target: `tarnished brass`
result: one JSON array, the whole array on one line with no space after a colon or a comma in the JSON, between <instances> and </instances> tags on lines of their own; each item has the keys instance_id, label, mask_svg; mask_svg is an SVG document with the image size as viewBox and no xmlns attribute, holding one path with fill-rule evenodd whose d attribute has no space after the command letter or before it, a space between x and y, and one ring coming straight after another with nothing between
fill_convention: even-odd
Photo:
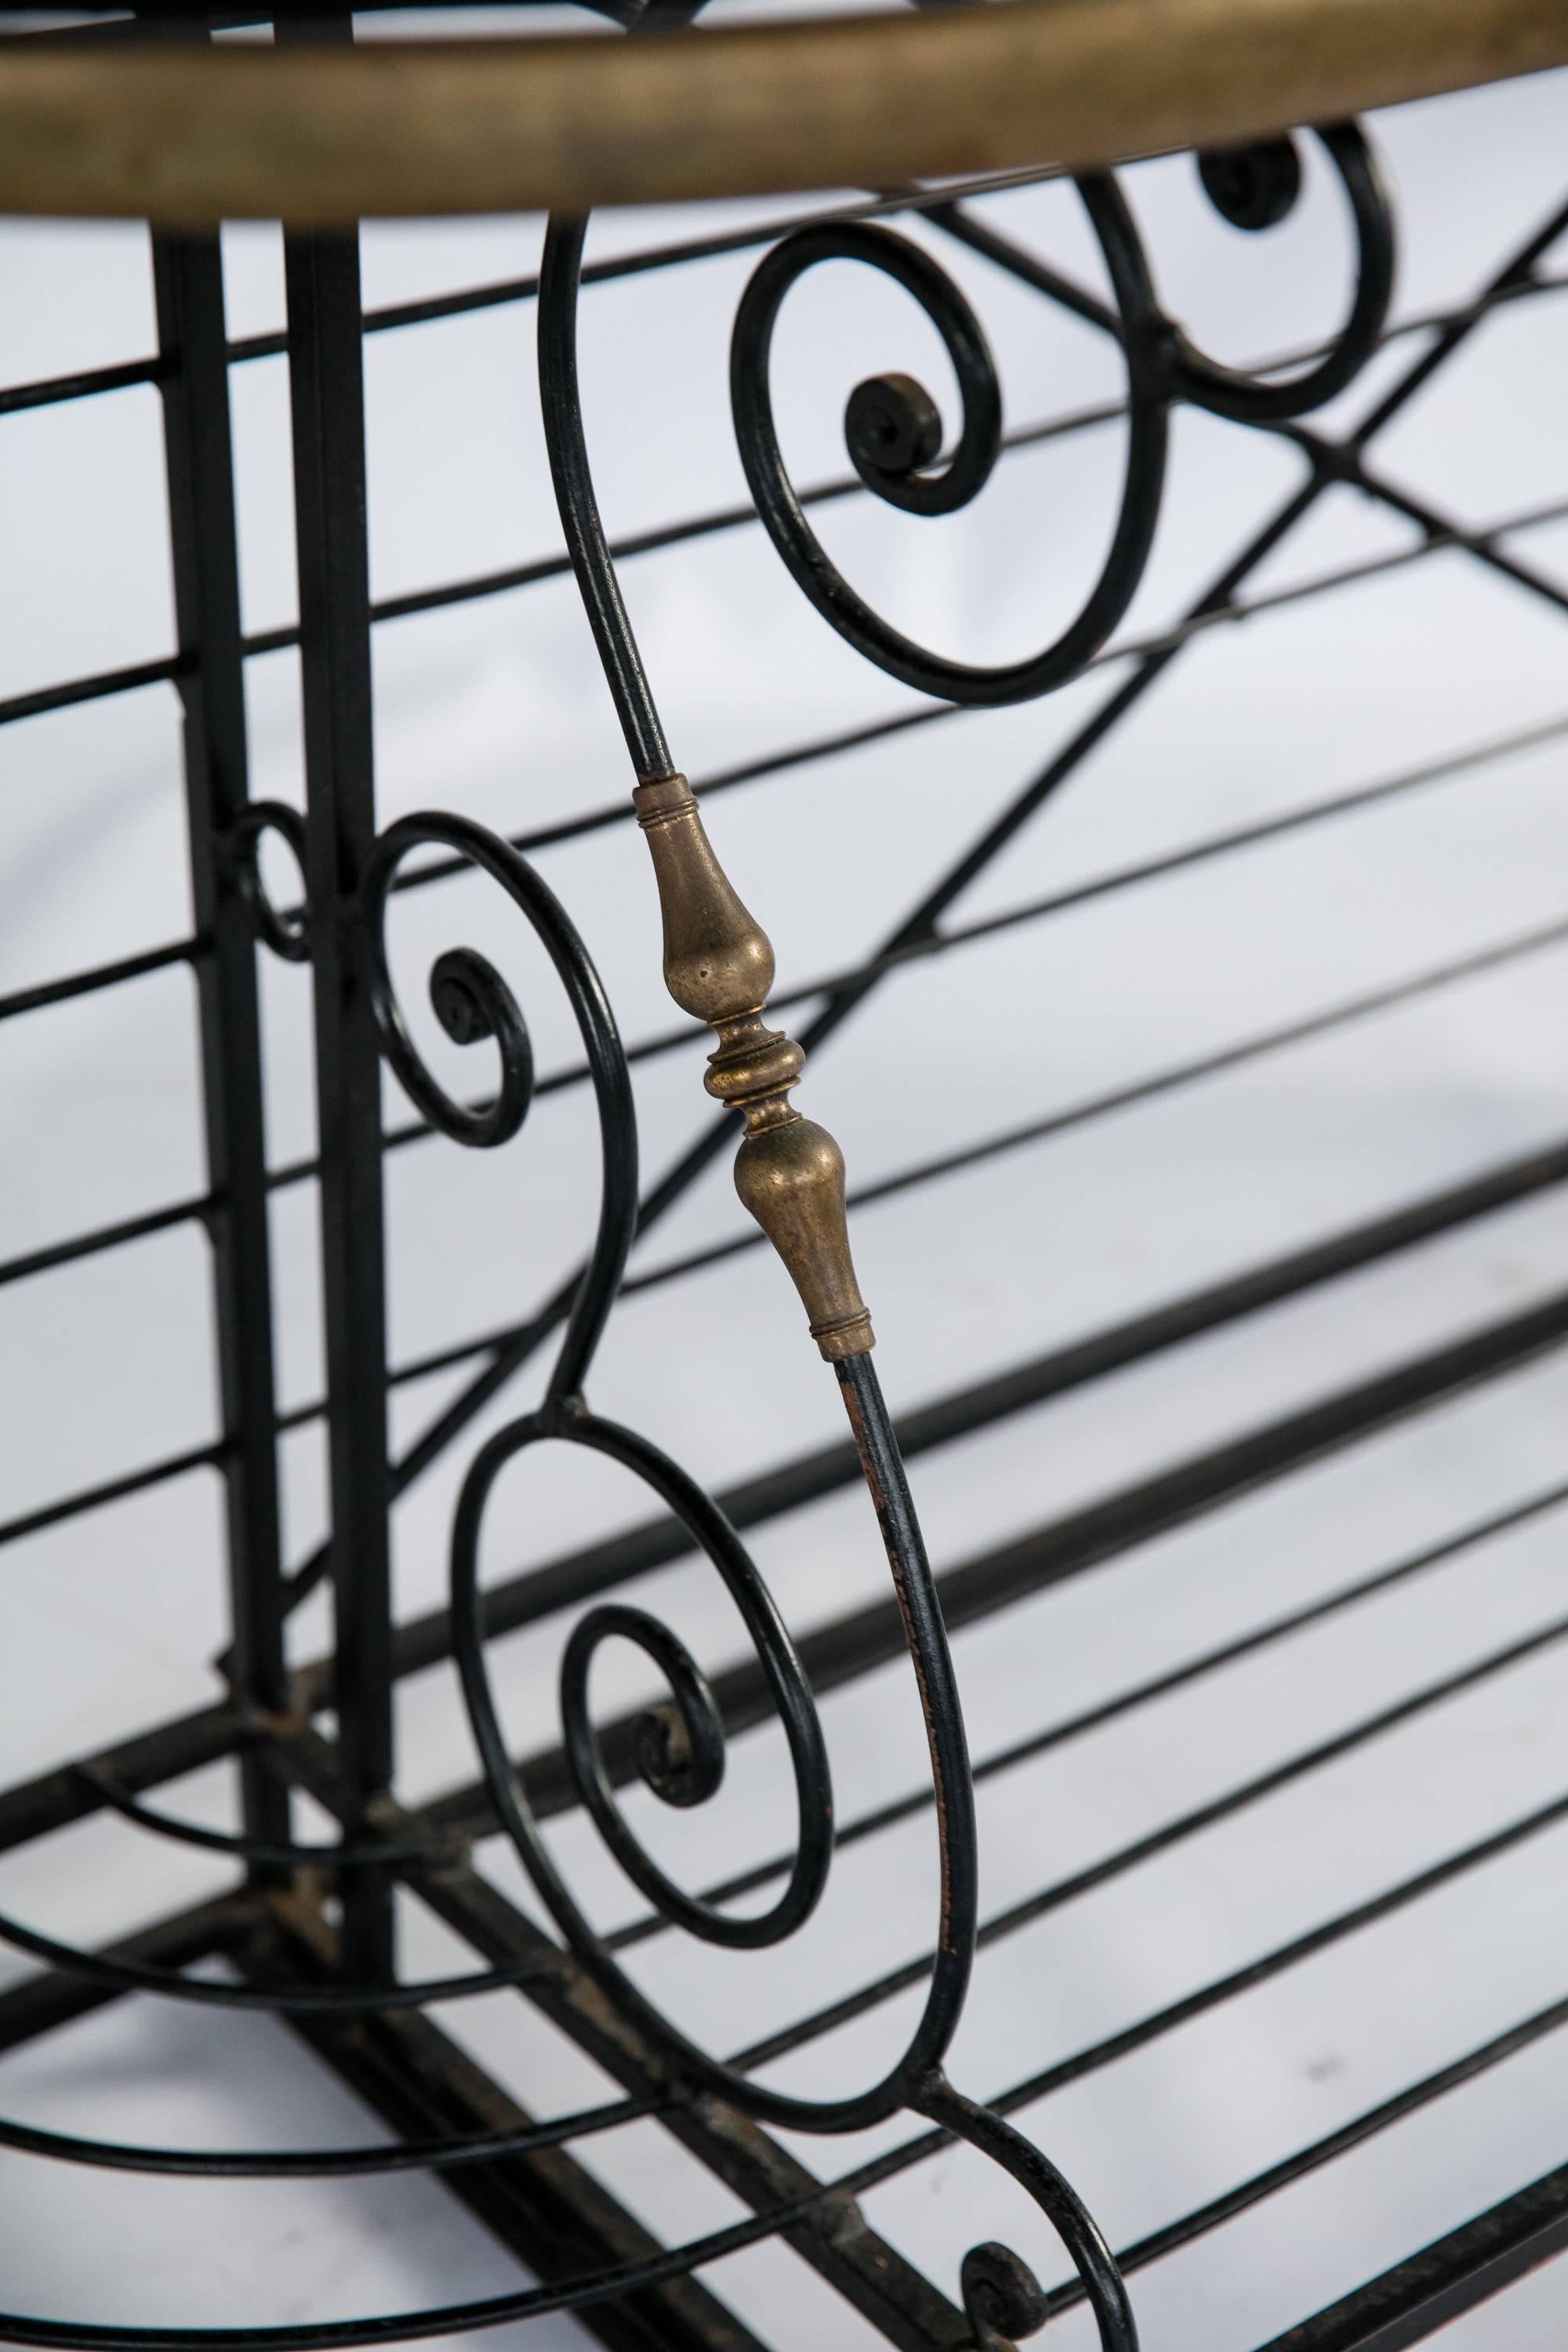
<instances>
[{"instance_id":1,"label":"tarnished brass","mask_svg":"<svg viewBox=\"0 0 1568 2352\"><path fill-rule=\"evenodd\" d=\"M805 1060L800 1045L765 1024L762 1012L775 972L772 944L729 883L707 837L695 796L682 775L642 782L633 793L637 814L652 856L663 918L663 971L670 993L682 1009L713 1027L719 1039L704 1083L710 1096L742 1113L746 1127L734 1166L738 1195L775 1247L800 1294L821 1353L828 1361L862 1352L874 1345L871 1323L856 1280L847 1234L844 1160L835 1139L789 1102Z\"/></svg>"},{"instance_id":2,"label":"tarnished brass","mask_svg":"<svg viewBox=\"0 0 1568 2352\"><path fill-rule=\"evenodd\" d=\"M1568 0L993 0L994 4L739 25L610 41L589 36L462 41L385 40L319 47L193 41L96 44L0 40L0 212L147 217L183 227L252 216L317 226L372 216L590 207L848 186L892 187L908 179L1049 164L1078 169L1176 148L1238 143L1295 125L1568 63Z\"/></svg>"}]
</instances>

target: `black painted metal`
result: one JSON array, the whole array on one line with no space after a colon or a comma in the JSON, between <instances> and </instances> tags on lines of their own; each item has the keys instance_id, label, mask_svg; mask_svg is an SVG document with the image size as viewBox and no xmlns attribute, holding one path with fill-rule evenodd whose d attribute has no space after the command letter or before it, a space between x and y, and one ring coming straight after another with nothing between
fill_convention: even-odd
<instances>
[{"instance_id":1,"label":"black painted metal","mask_svg":"<svg viewBox=\"0 0 1568 2352\"><path fill-rule=\"evenodd\" d=\"M254 1708L277 1715L287 1707L268 1192L259 1011L252 919L236 875L231 845L247 807L247 749L222 267L216 237L153 240L174 577L181 656L193 908L197 934L206 943L197 955L215 1287L237 1696ZM242 1761L245 1830L257 1840L288 1837L288 1792L251 1757Z\"/></svg>"},{"instance_id":2,"label":"black painted metal","mask_svg":"<svg viewBox=\"0 0 1568 2352\"><path fill-rule=\"evenodd\" d=\"M486 2300L387 2318L192 2330L0 2315L0 2341L152 2352L256 2352L415 2340L568 2308L616 2352L756 2352L760 2341L694 2273L774 2235L902 2352L995 2351L1087 2298L1105 2352L1135 2352L1127 2279L1568 2024L1553 2002L1114 2255L1064 2178L1006 2118L1568 1822L1558 1794L979 2105L945 2079L976 1952L1568 1641L1557 1616L1461 1664L982 1916L973 1789L1443 1566L1463 1573L1489 1537L1568 1507L1568 1485L1518 1502L970 1759L947 1631L991 1616L1568 1342L1568 1291L1419 1350L933 1573L913 1510L902 1455L931 1452L1451 1234L1568 1180L1568 1144L1521 1156L955 1390L893 1425L869 1357L837 1368L850 1439L709 1494L637 1431L598 1417L586 1396L593 1359L618 1295L675 1282L759 1244L715 1243L625 1276L630 1245L683 1197L732 1132L727 1117L640 1189L629 1065L685 1044L691 1031L660 1026L628 1048L568 912L530 856L624 820L623 803L505 840L444 812L376 832L371 635L378 622L575 572L637 775L674 763L617 567L654 551L760 524L816 611L869 660L930 700L818 741L786 746L704 780L709 793L784 777L847 746L1026 698L1114 662L1118 679L1066 745L973 836L869 957L796 983L816 1045L910 966L1263 842L1486 772L1562 737L1568 718L1456 752L964 925L950 921L960 898L1205 632L1451 549L1502 576L1560 617L1568 597L1516 536L1563 515L1560 504L1464 527L1384 477L1370 445L1498 308L1563 286L1540 266L1568 219L1567 205L1509 257L1473 303L1389 329L1394 232L1373 151L1353 124L1319 139L1351 208L1356 277L1340 332L1242 372L1201 353L1160 306L1132 210L1107 174L1079 190L1106 265L1110 299L1072 282L973 209L984 186L877 197L582 265L585 224L552 223L539 275L363 313L356 241L342 235L286 240L288 328L229 341L216 239L153 240L159 349L142 361L0 390L0 415L155 385L163 397L178 646L168 657L47 686L0 703L0 724L174 684L184 711L191 937L0 998L0 1021L189 964L200 1013L206 1192L0 1263L0 1285L74 1263L182 1223L211 1235L220 1435L0 1523L0 1545L215 1468L225 1481L232 1637L217 1704L0 1793L0 1853L97 1818L120 1834L200 1847L236 1867L234 1891L89 1953L0 1912L0 1938L47 1964L0 1996L0 2052L133 1990L281 2017L379 2113L393 2137L332 2149L169 2148L52 2133L0 2117L0 2147L49 2162L175 2177L364 2177L427 2168L458 2195L541 2283ZM544 415L565 551L474 579L372 603L368 583L363 336L498 305L537 302ZM1104 568L1055 645L995 668L959 665L913 645L843 580L807 516L867 492L917 516L955 511L1014 450L1120 425L1126 434L1124 484ZM542 1095L590 1088L602 1139L595 1246L526 1319L390 1367L385 1335L383 1152L441 1136L468 1148L504 1146ZM577 387L580 289L688 260L760 248L731 353L735 433L753 501L606 544ZM838 1851L928 1816L942 1858L940 1913L928 1948L730 2052L697 2046L655 2004L623 1955L676 1932L740 1951L784 1942L811 1916ZM845 414L850 472L797 491L773 425L769 352L792 286L820 260L850 258L890 277L923 309L946 344L963 415L943 456L942 420L912 379L880 375L858 386ZM542 1074L522 1012L494 967L468 949L443 955L429 976L432 1005L448 1036L490 1042L500 1086L479 1101L452 1097L425 1064L405 1023L386 957L384 926L395 894L478 866L542 943L567 995L582 1058ZM1171 408L1283 436L1302 453L1304 479L1173 625L1138 644L1107 645L1143 574L1158 517ZM1568 2186L1549 2175L1279 2337L1266 2352L1394 2352L1568 2243ZM931 253L886 224L920 214L1121 346L1127 394L1074 415L1005 431L982 320ZM1562 947L1556 920L889 1173L851 1195L863 1206ZM868 2223L858 2200L957 2138L968 2142L1033 2197L1074 2275L1047 2290L1005 2245L969 2250L954 2302ZM675 1885L639 1842L617 1794L640 1779L667 1802L700 1806L718 1788L729 1740L764 1722L781 1726L795 1788L796 1843L695 1894ZM290 374L300 619L248 637L242 632L227 404L227 371L287 352ZM612 1538L492 1581L481 1593L479 1533L494 1480L528 1447L567 1443L639 1477L659 1507ZM891 1590L791 1639L741 1532L864 1482L881 1529ZM595 2105L539 2119L493 2084L419 2005L508 1988L577 2042L613 2089ZM394 1503L542 1351L554 1350L542 1403L489 1436L467 1466L452 1534L450 1606L395 1624L389 1589ZM930 1779L869 1811L839 1819L816 1701L907 1657L926 1719ZM315 1187L323 1262L326 1395L280 1417L275 1401L268 1205L286 1187ZM259 954L310 962L317 1052L318 1154L269 1164L262 1117L264 1056L258 1006ZM639 2120L705 2165L750 2217L665 2247L603 2185L594 2141ZM393 1696L398 1680L452 1660L458 1668L484 1777L405 1809L394 1797ZM1415 522L1421 543L1279 590L1242 593L1250 576L1338 483ZM245 662L298 646L304 683L304 814L247 798ZM513 1759L489 1689L494 1636L581 1611L564 1645L560 1743ZM752 1653L708 1674L634 1594L649 1572L704 1555L736 1601ZM816 2099L757 2079L759 2070L906 1994L920 2005L900 2056ZM1289 140L1199 161L1203 186L1226 221L1260 233L1292 209L1303 183ZM331 1462L331 1540L283 1572L277 1444L285 1430L323 1423ZM600 1931L574 1896L541 1824L584 1809L640 1906ZM587 1704L592 1658L605 1642L638 1646L663 1674L668 1697L607 1724ZM396 1981L393 1899L399 1889L458 1934L473 1963L439 1978ZM199 1766L231 1759L241 1828L219 1834L155 1792ZM903 2115L914 2131L840 2173L806 2167L777 2133L835 2137ZM389 1457L389 1395L437 1369L465 1382L395 1462ZM1412 336L1425 344L1336 436L1301 420ZM288 1615L331 1576L331 1654L285 1671ZM475 1868L470 1842L500 1829L559 1939ZM274 906L260 878L258 845L280 836L300 868L300 903ZM281 37L345 38L349 20L273 10ZM623 24L696 13L688 0L599 0ZM291 1791L324 1806L336 1844L296 1841ZM414 1111L384 1116L383 1063ZM196 1960L228 1960L239 1982L189 1975ZM48 37L126 37L112 23Z\"/></svg>"},{"instance_id":3,"label":"black painted metal","mask_svg":"<svg viewBox=\"0 0 1568 2352\"><path fill-rule=\"evenodd\" d=\"M322 235L286 239L307 798L305 849L315 1022L323 1303L330 1406L331 1554L342 1748L355 1833L392 1780L390 1551L380 1070L365 937L352 918L375 835L361 306L357 237ZM343 1885L345 1963L372 1982L393 1975L393 1882L384 1871L358 1870Z\"/></svg>"}]
</instances>

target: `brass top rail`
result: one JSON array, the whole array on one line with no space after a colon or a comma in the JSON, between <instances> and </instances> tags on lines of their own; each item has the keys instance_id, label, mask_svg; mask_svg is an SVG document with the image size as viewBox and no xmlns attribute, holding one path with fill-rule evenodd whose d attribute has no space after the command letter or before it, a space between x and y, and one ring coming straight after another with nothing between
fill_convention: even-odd
<instances>
[{"instance_id":1,"label":"brass top rail","mask_svg":"<svg viewBox=\"0 0 1568 2352\"><path fill-rule=\"evenodd\" d=\"M151 218L174 226L248 215L310 226L377 216L455 214L710 198L838 186L896 186L911 179L1049 164L1081 167L1184 147L1218 144L1568 63L1568 0L998 0L979 7L637 36L374 42L353 46L0 42L0 212Z\"/></svg>"}]
</instances>

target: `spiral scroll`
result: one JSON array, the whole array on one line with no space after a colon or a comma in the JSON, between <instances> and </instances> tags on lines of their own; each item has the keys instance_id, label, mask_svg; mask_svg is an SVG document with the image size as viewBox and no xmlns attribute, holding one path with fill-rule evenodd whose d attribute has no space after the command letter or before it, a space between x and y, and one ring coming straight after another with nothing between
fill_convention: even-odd
<instances>
[{"instance_id":1,"label":"spiral scroll","mask_svg":"<svg viewBox=\"0 0 1568 2352\"><path fill-rule=\"evenodd\" d=\"M922 247L880 226L845 222L801 229L771 248L754 271L737 311L731 348L731 399L737 446L759 517L790 572L819 614L865 657L913 688L970 708L1033 699L1068 681L1104 645L1130 605L1148 562L1162 501L1171 404L1181 400L1244 425L1274 428L1320 407L1354 379L1380 341L1392 294L1394 254L1392 212L1375 159L1359 126L1347 122L1315 131L1350 201L1357 253L1354 296L1346 320L1325 350L1295 374L1248 373L1215 362L1163 312L1137 228L1113 174L1088 174L1076 183L1106 267L1127 375L1127 451L1119 511L1102 568L1074 621L1045 649L1022 660L988 668L958 662L920 646L872 610L828 557L787 474L774 422L770 378L773 337L786 294L807 271L826 260L856 260L891 278L912 295L942 338L959 384L963 418L952 455L942 465L942 417L928 392L908 374L889 373L863 381L850 394L844 421L847 450L864 485L884 502L923 518L952 514L970 503L989 480L1002 446L1002 404L994 364L982 328L963 293ZM1200 156L1201 182L1215 208L1234 227L1258 234L1292 212L1303 183L1299 150L1290 137Z\"/></svg>"},{"instance_id":2,"label":"spiral scroll","mask_svg":"<svg viewBox=\"0 0 1568 2352\"><path fill-rule=\"evenodd\" d=\"M1347 319L1322 355L1298 374L1279 379L1229 369L1205 356L1178 330L1170 361L1173 394L1238 423L1266 425L1297 418L1325 404L1352 381L1375 350L1385 322L1394 284L1394 247L1392 210L1376 159L1360 126L1346 122L1314 132L1339 176L1351 206L1357 252L1354 294ZM1211 202L1230 225L1249 234L1268 230L1287 217L1298 202L1303 176L1295 141L1283 137L1241 148L1206 153L1197 158L1201 181Z\"/></svg>"},{"instance_id":3,"label":"spiral scroll","mask_svg":"<svg viewBox=\"0 0 1568 2352\"><path fill-rule=\"evenodd\" d=\"M1002 705L1035 698L1072 678L1102 646L1129 606L1149 557L1163 490L1167 436L1163 331L1144 257L1124 201L1110 176L1096 173L1078 184L1110 278L1122 330L1128 380L1128 448L1120 510L1101 573L1075 619L1048 646L1025 659L986 669L961 663L922 648L871 610L834 565L809 523L784 467L773 412L769 362L774 328L786 293L805 271L824 261L848 258L874 268L911 292L942 338L960 385L963 417L958 445L946 466L931 471L942 440L940 415L923 388L905 375L871 379L850 394L845 435L852 461L867 487L887 502L921 516L949 514L969 504L989 479L1001 445L1002 410L994 364L978 320L958 287L923 249L884 227L853 224L803 229L771 249L755 270L738 310L731 343L731 394L738 446L757 510L785 565L820 614L864 656L918 690L968 705Z\"/></svg>"},{"instance_id":4,"label":"spiral scroll","mask_svg":"<svg viewBox=\"0 0 1568 2352\"><path fill-rule=\"evenodd\" d=\"M1014 2133L949 2091L941 2069L962 2013L977 1942L978 1856L967 1741L936 1589L871 1354L872 1332L848 1260L838 1148L789 1103L804 1055L763 1019L773 968L772 949L718 865L687 782L675 770L622 599L595 500L577 388L574 331L584 224L552 222L542 276L540 323L547 437L566 537L639 780L633 799L652 855L664 919L664 976L676 1001L718 1033L706 1087L744 1118L736 1185L795 1280L821 1352L833 1363L881 1532L927 1729L941 1858L940 1922L927 1997L904 2051L879 2081L846 2097L814 2102L771 2090L698 2048L633 1987L583 1918L549 1859L501 1738L484 1664L476 1565L484 1506L501 1462L546 1433L599 1445L648 1477L730 1584L760 1653L790 1740L802 1801L802 1836L786 1891L773 1911L722 1941L770 1941L804 1919L821 1881L808 1873L804 1733L816 1719L802 1685L800 1727L790 1715L793 1654L759 1578L714 1508L641 1439L595 1422L579 1401L499 1433L468 1473L454 1525L452 1603L455 1645L470 1718L497 1811L531 1877L584 1966L679 2072L762 2122L819 2134L858 2130L906 2108L929 2115L984 2147L1024 2180L1058 2231L1096 2315L1103 2352L1135 2352L1136 2332L1115 2264L1067 2184ZM900 496L931 512L971 497L994 461L998 415L989 359L966 308L915 249L876 235L869 250L929 297L965 388L965 432L949 468L931 478L914 474L935 452L919 386L881 379L851 404L860 466L868 481L910 461ZM594 1645L612 1631L635 1640L662 1665L675 1698L664 1726L679 1744L677 1794L710 1790L721 1759L718 1726L693 1662L642 1613L593 1612L569 1649L563 1704L577 1787L624 1868L663 1916L712 1939L714 1917L669 1885L628 1837L587 1727L584 1674ZM977 2343L993 2348L1038 2325L1045 2307L1031 2271L1007 2250L985 2246L970 2254L963 2288ZM1126 217L1110 183L1092 184L1091 215L1113 227ZM785 243L777 295L809 257ZM657 1790L666 1768L663 1752L639 1759ZM772 326L753 304L752 329Z\"/></svg>"}]
</instances>

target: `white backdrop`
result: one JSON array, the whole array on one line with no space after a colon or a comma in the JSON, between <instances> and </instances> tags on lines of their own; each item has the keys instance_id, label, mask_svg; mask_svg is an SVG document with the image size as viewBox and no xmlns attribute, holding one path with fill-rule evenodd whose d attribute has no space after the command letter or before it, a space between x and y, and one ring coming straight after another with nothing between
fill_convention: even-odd
<instances>
[{"instance_id":1,"label":"white backdrop","mask_svg":"<svg viewBox=\"0 0 1568 2352\"><path fill-rule=\"evenodd\" d=\"M855 1221L862 1282L898 1407L1556 1139L1562 1130L1562 951L868 1208ZM814 1060L805 1100L839 1135L854 1183L1567 912L1563 739L1359 815L915 967ZM968 896L962 919L1568 712L1563 613L1451 551L1231 628L1192 648ZM1566 1664L1554 1649L995 1946L984 1955L953 2063L955 2079L984 2096L1544 1801L1564 1780ZM1560 1832L1021 2118L1124 2244L1561 1994L1568 1840ZM1561 1364L1550 1359L964 1633L955 1643L977 1753L1440 1538L1563 1475ZM939 1570L1188 1453L1530 1302L1560 1283L1567 1230L1556 1193L923 1459L913 1466ZM515 2267L423 2180L383 2184L148 2183L0 2156L0 2308L173 2323L286 2321L500 2293ZM1561 1516L1534 1523L983 1792L986 1911L1544 1622L1563 1605ZM1149 2352L1238 2352L1563 2158L1568 2043L1553 2039L1135 2283ZM786 985L870 951L926 883L1040 767L1123 673L1019 710L954 719L714 799L714 839L766 926ZM9 1549L4 1566L0 1777L9 1781L204 1701L224 1633L219 1506L210 1476L184 1478ZM629 781L574 590L563 582L382 626L375 635L378 793L384 819L430 803L511 830L615 799ZM173 691L156 688L7 728L1 736L0 991L178 937L189 922ZM0 1517L214 1433L205 1244L185 1227L0 1295ZM0 1028L0 1234L6 1256L195 1192L202 1183L192 992L180 969ZM533 317L523 304L372 338L366 349L373 587L379 596L515 563L558 544L536 406ZM149 387L5 418L0 695L154 657L172 644L157 397ZM699 782L782 743L917 707L813 614L756 529L625 566L624 583L679 761ZM1075 606L1104 541L1122 456L1118 427L1010 457L964 515L939 524L866 499L822 511L820 528L874 603L945 649L1001 660L1043 640ZM626 1300L592 1389L703 1479L718 1485L837 1434L839 1406L779 1271L759 1253ZM367 2137L366 2118L279 2026L125 2002L0 2063L0 2111L65 2128L221 2144ZM395 1360L519 1316L547 1294L585 1236L593 1135L575 1095L549 1098L510 1150L467 1156L439 1140L387 1163ZM726 349L751 256L622 281L584 297L583 372L602 506L617 534L745 494L727 416ZM1563 194L1563 77L1399 110L1374 126L1401 207L1400 316L1465 299ZM1380 462L1468 524L1568 492L1568 304L1544 298L1499 313L1379 445ZM928 1821L847 1853L820 1917L785 1956L641 1948L638 1970L715 2047L731 2047L925 1947L932 1901ZM1189 163L1127 176L1168 307L1226 357L1306 341L1331 326L1349 240L1315 159L1292 219L1247 239L1205 205ZM136 356L153 348L146 240L138 229L9 224L0 235L5 377L18 382ZM781 415L796 480L842 470L843 400L863 374L902 367L954 394L934 333L895 289L836 265L791 299L776 358ZM1284 443L1185 413L1154 560L1120 638L1146 635L1181 610L1301 477ZM0 1904L68 1936L96 1937L191 1901L223 1875L189 1852L90 1823L0 1864ZM998 352L1010 425L1115 395L1105 340L928 229ZM647 853L628 825L540 858L598 959L629 1037L666 1026ZM1061 2274L1038 2218L978 2161L943 2157L872 2196L878 2225L952 2291L963 2249L1010 2235L1049 2281ZM293 615L286 378L282 359L233 378L247 627ZM797 1631L884 1588L864 1504L834 1497L761 1532L755 1552ZM502 1485L486 1558L497 1574L644 1515L617 1474L535 1456ZM527 1003L543 1067L570 1043L542 961L480 879L405 901L395 937L411 998L431 953L459 940L494 953ZM363 239L367 305L531 268L542 225L376 226ZM770 1731L737 1743L723 1797L697 1818L663 1815L647 1832L695 1881L788 1837L783 1751ZM824 1714L847 1815L920 1782L918 1721L905 1673L829 1696ZM868 2344L871 2333L784 2249L762 2247L710 2275L763 2337L784 2348ZM603 2081L521 2004L498 1998L442 2015L536 2109L600 2095ZM583 2152L650 2227L687 2232L738 2210L649 2126ZM313 1129L305 982L271 961L265 970L269 1141L275 1162L310 1151ZM538 1365L407 1499L395 1520L399 1606L433 1605L456 1482L482 1433L538 1391ZM1266 563L1253 593L1415 543L1415 530L1343 489ZM313 1205L306 1187L277 1205L283 1402L318 1395ZM399 1690L400 1792L417 1799L472 1775L474 1759L446 1672ZM253 662L253 792L298 799L298 669L290 654ZM637 1080L645 1168L657 1171L700 1117L700 1048L655 1063ZM553 1671L565 1629L552 1622L496 1646L520 1748L553 1737ZM1540 2346L1568 2315L1568 2280L1552 2272L1460 2326L1454 2352ZM816 2090L868 2075L908 2026L907 1997L775 2070ZM648 1579L637 1595L722 1664L742 1644L710 1579L689 1563ZM280 247L262 227L226 236L231 334L282 324ZM991 199L988 215L1098 283L1086 228L1065 187ZM645 1268L742 1228L721 1166L639 1250ZM321 1448L315 1428L285 1443L290 1556L321 1524ZM636 1902L575 1822L554 1843L607 1925ZM746 209L604 217L591 254L688 233ZM164 1793L195 1819L231 1819L226 1776L214 1770ZM401 1389L400 1443L462 1375ZM412 1909L411 1967L463 1958ZM1568 531L1519 542L1568 591ZM295 1628L310 1657L329 1630L324 1599ZM605 1664L606 1710L644 1686ZM572 2321L542 2322L540 2347L585 2340ZM1398 343L1367 379L1386 382L1420 346Z\"/></svg>"}]
</instances>

